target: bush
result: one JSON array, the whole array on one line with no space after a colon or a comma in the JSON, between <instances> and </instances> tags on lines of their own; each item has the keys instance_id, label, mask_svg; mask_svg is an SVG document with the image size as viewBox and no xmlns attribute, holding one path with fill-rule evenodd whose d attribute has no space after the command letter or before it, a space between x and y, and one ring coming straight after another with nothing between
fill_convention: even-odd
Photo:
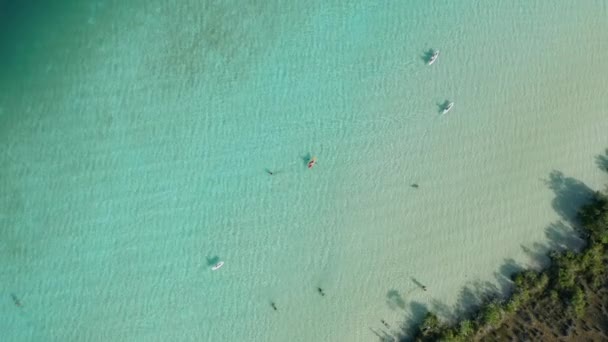
<instances>
[{"instance_id":1,"label":"bush","mask_svg":"<svg viewBox=\"0 0 608 342\"><path fill-rule=\"evenodd\" d=\"M608 197L600 192L596 192L591 202L583 207L579 212L579 217L585 229L587 234L591 239L591 241L596 241L602 244L608 244Z\"/></svg>"},{"instance_id":2,"label":"bush","mask_svg":"<svg viewBox=\"0 0 608 342\"><path fill-rule=\"evenodd\" d=\"M602 283L602 276L605 270L604 259L605 249L603 245L598 243L595 243L590 247L586 250L582 258L583 267L585 271L585 275L592 287L596 289L600 287Z\"/></svg>"},{"instance_id":3,"label":"bush","mask_svg":"<svg viewBox=\"0 0 608 342\"><path fill-rule=\"evenodd\" d=\"M529 290L534 286L537 281L538 277L538 273L532 270L526 270L519 273L515 276L514 282L517 290L523 291Z\"/></svg>"},{"instance_id":4,"label":"bush","mask_svg":"<svg viewBox=\"0 0 608 342\"><path fill-rule=\"evenodd\" d=\"M546 272L543 272L539 278L539 279L535 288L535 291L539 292L540 291L544 291L547 287L549 284L550 279Z\"/></svg>"},{"instance_id":5,"label":"bush","mask_svg":"<svg viewBox=\"0 0 608 342\"><path fill-rule=\"evenodd\" d=\"M505 311L509 313L513 313L517 311L520 307L522 303L521 298L520 300L521 297L516 294L514 294L508 301L506 305L505 306Z\"/></svg>"},{"instance_id":6,"label":"bush","mask_svg":"<svg viewBox=\"0 0 608 342\"><path fill-rule=\"evenodd\" d=\"M573 297L571 303L574 309L575 315L578 318L582 318L585 312L586 305L587 305L584 293L581 287L577 287L574 292Z\"/></svg>"},{"instance_id":7,"label":"bush","mask_svg":"<svg viewBox=\"0 0 608 342\"><path fill-rule=\"evenodd\" d=\"M452 329L447 329L441 336L439 339L440 341L447 342L457 342L464 341L464 339L462 337L458 336L456 332Z\"/></svg>"},{"instance_id":8,"label":"bush","mask_svg":"<svg viewBox=\"0 0 608 342\"><path fill-rule=\"evenodd\" d=\"M459 327L459 335L463 337L469 337L473 335L475 331L475 327L473 322L469 320L464 320L460 322Z\"/></svg>"},{"instance_id":9,"label":"bush","mask_svg":"<svg viewBox=\"0 0 608 342\"><path fill-rule=\"evenodd\" d=\"M550 292L550 297L553 302L557 303L559 300L560 299L559 294L557 291L553 290L551 291Z\"/></svg>"},{"instance_id":10,"label":"bush","mask_svg":"<svg viewBox=\"0 0 608 342\"><path fill-rule=\"evenodd\" d=\"M575 276L573 272L569 269L567 268L559 268L558 271L558 286L562 289L567 291L573 288L575 283Z\"/></svg>"},{"instance_id":11,"label":"bush","mask_svg":"<svg viewBox=\"0 0 608 342\"><path fill-rule=\"evenodd\" d=\"M440 329L440 323L437 316L434 313L428 312L425 317L421 325L421 330L422 334L426 336L438 333Z\"/></svg>"},{"instance_id":12,"label":"bush","mask_svg":"<svg viewBox=\"0 0 608 342\"><path fill-rule=\"evenodd\" d=\"M500 305L496 300L484 306L481 312L481 323L489 325L495 327L501 322L502 316L502 309Z\"/></svg>"},{"instance_id":13,"label":"bush","mask_svg":"<svg viewBox=\"0 0 608 342\"><path fill-rule=\"evenodd\" d=\"M508 312L514 312L522 305L529 301L533 295L545 290L549 283L549 278L546 272L541 273L531 270L527 270L517 274L514 279L515 289L512 297L505 307Z\"/></svg>"}]
</instances>

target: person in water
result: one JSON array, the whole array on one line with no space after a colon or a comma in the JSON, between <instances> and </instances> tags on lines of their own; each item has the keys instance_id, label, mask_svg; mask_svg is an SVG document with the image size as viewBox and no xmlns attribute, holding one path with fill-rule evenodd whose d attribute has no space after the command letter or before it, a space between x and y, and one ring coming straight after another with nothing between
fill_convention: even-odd
<instances>
[{"instance_id":1,"label":"person in water","mask_svg":"<svg viewBox=\"0 0 608 342\"><path fill-rule=\"evenodd\" d=\"M276 311L278 311L278 310L274 302L271 302L271 304L272 308Z\"/></svg>"},{"instance_id":2,"label":"person in water","mask_svg":"<svg viewBox=\"0 0 608 342\"><path fill-rule=\"evenodd\" d=\"M22 305L20 301L16 295L15 294L11 294L11 298L12 298L15 305L15 306L20 307L22 307Z\"/></svg>"},{"instance_id":3,"label":"person in water","mask_svg":"<svg viewBox=\"0 0 608 342\"><path fill-rule=\"evenodd\" d=\"M318 287L317 289L321 296L325 296L325 294L323 290L321 289L323 288Z\"/></svg>"},{"instance_id":4,"label":"person in water","mask_svg":"<svg viewBox=\"0 0 608 342\"><path fill-rule=\"evenodd\" d=\"M316 164L317 163L317 159L316 157L312 157L309 161L307 165L309 169L313 168Z\"/></svg>"},{"instance_id":5,"label":"person in water","mask_svg":"<svg viewBox=\"0 0 608 342\"><path fill-rule=\"evenodd\" d=\"M417 188L420 186L416 183L410 185L412 186L410 187Z\"/></svg>"}]
</instances>

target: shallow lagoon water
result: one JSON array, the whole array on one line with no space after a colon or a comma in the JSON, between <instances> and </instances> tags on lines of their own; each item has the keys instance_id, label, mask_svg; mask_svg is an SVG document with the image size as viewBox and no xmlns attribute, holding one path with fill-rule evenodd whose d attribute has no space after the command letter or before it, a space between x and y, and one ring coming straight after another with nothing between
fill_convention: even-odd
<instances>
[{"instance_id":1,"label":"shallow lagoon water","mask_svg":"<svg viewBox=\"0 0 608 342\"><path fill-rule=\"evenodd\" d=\"M38 7L6 7L4 45L0 100L1 115L0 280L3 298L0 308L0 328L10 341L201 341L243 340L258 341L372 341L384 333L395 334L430 308L448 316L473 300L463 289L504 288L509 270L539 263L536 252L555 242L555 234L568 236L568 188L599 188L606 180L594 161L608 144L606 57L607 8L604 1L527 3L423 2L381 5L360 2L316 1L295 5L273 0L246 5L228 1L134 2L103 1ZM422 57L431 48L442 50L435 65L427 67ZM439 105L447 99L456 102L450 113L441 117ZM214 273L209 265L218 257L227 264ZM307 159L315 155L320 162L311 170L306 168ZM23 306L14 306L10 294L18 296Z\"/></svg>"}]
</instances>

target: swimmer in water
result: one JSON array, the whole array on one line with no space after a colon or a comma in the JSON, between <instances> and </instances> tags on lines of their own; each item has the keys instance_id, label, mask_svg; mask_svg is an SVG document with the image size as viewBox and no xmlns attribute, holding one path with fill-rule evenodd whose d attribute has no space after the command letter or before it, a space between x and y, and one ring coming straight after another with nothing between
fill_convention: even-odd
<instances>
[{"instance_id":1,"label":"swimmer in water","mask_svg":"<svg viewBox=\"0 0 608 342\"><path fill-rule=\"evenodd\" d=\"M271 302L271 304L272 308L276 311L278 311L278 310L274 302Z\"/></svg>"},{"instance_id":2,"label":"swimmer in water","mask_svg":"<svg viewBox=\"0 0 608 342\"><path fill-rule=\"evenodd\" d=\"M325 296L325 294L321 288L319 286L317 289L321 296Z\"/></svg>"},{"instance_id":3,"label":"swimmer in water","mask_svg":"<svg viewBox=\"0 0 608 342\"><path fill-rule=\"evenodd\" d=\"M417 188L419 187L419 185L415 183L410 185L412 186L410 187Z\"/></svg>"},{"instance_id":4,"label":"swimmer in water","mask_svg":"<svg viewBox=\"0 0 608 342\"><path fill-rule=\"evenodd\" d=\"M22 305L20 301L15 294L11 294L11 298L12 298L15 305L16 306L18 307L22 307Z\"/></svg>"}]
</instances>

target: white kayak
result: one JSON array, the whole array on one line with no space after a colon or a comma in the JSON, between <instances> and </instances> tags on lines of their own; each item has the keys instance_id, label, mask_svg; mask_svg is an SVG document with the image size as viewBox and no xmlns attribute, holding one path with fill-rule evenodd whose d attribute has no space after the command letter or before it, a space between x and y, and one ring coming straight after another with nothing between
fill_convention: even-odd
<instances>
[{"instance_id":1,"label":"white kayak","mask_svg":"<svg viewBox=\"0 0 608 342\"><path fill-rule=\"evenodd\" d=\"M434 51L430 58L428 62L428 65L432 65L437 59L439 55L439 51L437 50L438 51Z\"/></svg>"},{"instance_id":2,"label":"white kayak","mask_svg":"<svg viewBox=\"0 0 608 342\"><path fill-rule=\"evenodd\" d=\"M221 261L217 263L213 266L211 268L212 271L215 271L221 268L224 264L224 263L225 262Z\"/></svg>"},{"instance_id":3,"label":"white kayak","mask_svg":"<svg viewBox=\"0 0 608 342\"><path fill-rule=\"evenodd\" d=\"M447 113L453 108L454 102L451 102L442 110L442 114L446 114Z\"/></svg>"}]
</instances>

